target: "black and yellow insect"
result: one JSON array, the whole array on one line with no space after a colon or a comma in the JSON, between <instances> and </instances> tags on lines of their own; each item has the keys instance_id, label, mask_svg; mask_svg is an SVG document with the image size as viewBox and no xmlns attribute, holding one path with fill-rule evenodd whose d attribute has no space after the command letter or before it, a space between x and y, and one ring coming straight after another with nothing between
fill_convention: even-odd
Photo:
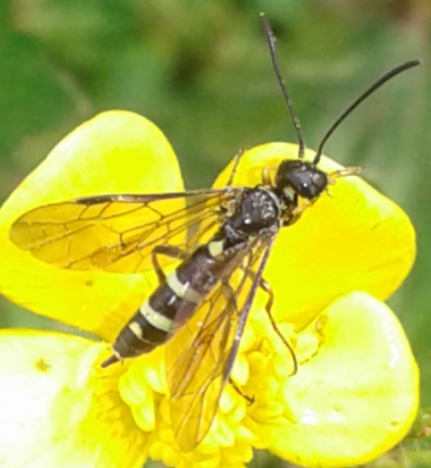
<instances>
[{"instance_id":1,"label":"black and yellow insect","mask_svg":"<svg viewBox=\"0 0 431 468\"><path fill-rule=\"evenodd\" d=\"M89 270L98 269L121 273L142 272L154 268L161 283L123 328L112 347L113 355L101 365L105 367L118 361L152 351L156 346L166 343L166 359L167 377L170 394L172 425L179 445L185 451L192 450L206 435L214 418L221 392L229 379L249 312L259 287L268 294L267 311L277 332L276 326L270 314L273 297L270 287L263 278L264 270L279 231L299 220L305 207L314 203L327 188L332 179L357 173L356 168L337 171L329 175L318 167L324 144L335 129L366 97L395 75L420 63L414 60L395 68L381 78L356 100L333 125L322 140L313 161L304 161L305 147L300 129L276 59L274 36L267 22L263 19L275 70L290 111L298 140L298 159L282 161L273 177L264 171L261 184L255 187L232 187L235 171L243 153L239 153L230 181L225 188L181 193L108 195L89 197L39 207L24 214L11 227L10 238L18 246L45 262L73 270ZM176 269L166 276L164 257L173 257L178 263ZM293 351L279 333L291 352L295 370L297 365Z\"/></svg>"}]
</instances>

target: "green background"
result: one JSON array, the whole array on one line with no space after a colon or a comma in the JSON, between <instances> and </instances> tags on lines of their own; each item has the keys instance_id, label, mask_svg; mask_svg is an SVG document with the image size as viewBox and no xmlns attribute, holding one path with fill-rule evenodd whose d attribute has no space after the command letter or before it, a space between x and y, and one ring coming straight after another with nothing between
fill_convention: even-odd
<instances>
[{"instance_id":1,"label":"green background","mask_svg":"<svg viewBox=\"0 0 431 468\"><path fill-rule=\"evenodd\" d=\"M366 167L364 177L403 207L410 216L417 231L418 256L412 273L390 302L405 327L422 372L422 405L431 405L431 241L430 201L431 197L431 79L430 35L431 5L429 0L124 0L1 0L0 5L0 196L2 200L60 139L80 123L101 111L114 108L128 109L143 114L159 125L172 143L179 157L187 188L207 187L239 148L272 141L294 141L295 137L284 102L274 76L258 13L264 10L276 30L281 64L308 146L315 148L326 129L354 98L386 70L410 58L423 58L424 65L399 77L375 95L344 123L324 151L342 164ZM0 299L0 325L5 326L46 326L46 322ZM254 466L263 466L269 460L257 458Z\"/></svg>"}]
</instances>

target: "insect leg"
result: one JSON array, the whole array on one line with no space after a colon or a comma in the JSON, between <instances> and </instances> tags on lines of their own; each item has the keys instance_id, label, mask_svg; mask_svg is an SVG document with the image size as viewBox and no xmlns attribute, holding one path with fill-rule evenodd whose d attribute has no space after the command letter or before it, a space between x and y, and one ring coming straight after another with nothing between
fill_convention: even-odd
<instances>
[{"instance_id":1,"label":"insect leg","mask_svg":"<svg viewBox=\"0 0 431 468\"><path fill-rule=\"evenodd\" d=\"M270 170L268 166L265 166L262 172L262 181L264 185L266 185L271 186L272 184L270 173Z\"/></svg>"},{"instance_id":2,"label":"insect leg","mask_svg":"<svg viewBox=\"0 0 431 468\"><path fill-rule=\"evenodd\" d=\"M350 176L357 175L361 173L362 169L361 167L348 167L341 169L328 173L328 182L330 185L334 185L337 178Z\"/></svg>"},{"instance_id":3,"label":"insect leg","mask_svg":"<svg viewBox=\"0 0 431 468\"><path fill-rule=\"evenodd\" d=\"M255 398L254 395L252 396L251 397L243 392L242 391L237 385L234 380L230 377L229 378L229 382L237 393L246 400L249 405L253 404L255 402Z\"/></svg>"},{"instance_id":4,"label":"insect leg","mask_svg":"<svg viewBox=\"0 0 431 468\"><path fill-rule=\"evenodd\" d=\"M182 260L188 258L188 254L179 248L174 246L164 245L159 245L154 248L152 252L152 260L154 268L158 277L159 282L161 283L165 281L166 277L161 267L157 257L159 255L163 255L172 258Z\"/></svg>"},{"instance_id":5,"label":"insect leg","mask_svg":"<svg viewBox=\"0 0 431 468\"><path fill-rule=\"evenodd\" d=\"M235 162L233 168L226 186L228 186L232 185L234 178L236 174L239 163L241 158L244 154L246 150L243 148L241 148L235 157Z\"/></svg>"},{"instance_id":6,"label":"insect leg","mask_svg":"<svg viewBox=\"0 0 431 468\"><path fill-rule=\"evenodd\" d=\"M293 371L291 375L295 375L298 370L298 364L296 356L294 350L288 342L280 331L271 313L271 309L274 301L274 294L270 285L262 278L261 279L259 285L269 296L268 300L265 307L267 313L270 320L272 326L274 330L288 349L292 357L294 367Z\"/></svg>"},{"instance_id":7,"label":"insect leg","mask_svg":"<svg viewBox=\"0 0 431 468\"><path fill-rule=\"evenodd\" d=\"M250 396L244 393L238 386L232 378L233 377L229 377L229 382L237 393L246 400L248 404L252 405L255 401L255 397L254 396ZM229 292L229 296L232 297L235 295L233 289L229 283L230 282L223 278L222 282L222 286L225 290Z\"/></svg>"},{"instance_id":8,"label":"insect leg","mask_svg":"<svg viewBox=\"0 0 431 468\"><path fill-rule=\"evenodd\" d=\"M292 212L292 216L291 220L289 224L290 225L297 221L305 210L313 205L317 200L318 199L313 199L315 200L303 200L300 206L297 206Z\"/></svg>"}]
</instances>

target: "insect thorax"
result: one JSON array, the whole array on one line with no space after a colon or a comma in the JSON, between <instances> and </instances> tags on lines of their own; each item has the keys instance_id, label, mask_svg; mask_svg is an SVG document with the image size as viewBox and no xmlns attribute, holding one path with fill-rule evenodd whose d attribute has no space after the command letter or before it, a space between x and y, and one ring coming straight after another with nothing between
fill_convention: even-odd
<instances>
[{"instance_id":1,"label":"insect thorax","mask_svg":"<svg viewBox=\"0 0 431 468\"><path fill-rule=\"evenodd\" d=\"M227 240L236 241L239 239L246 239L251 237L268 235L277 232L281 224L282 208L280 198L270 189L261 186L251 189L245 188L240 199L235 205L233 212L227 216L226 220L222 228L223 233Z\"/></svg>"}]
</instances>

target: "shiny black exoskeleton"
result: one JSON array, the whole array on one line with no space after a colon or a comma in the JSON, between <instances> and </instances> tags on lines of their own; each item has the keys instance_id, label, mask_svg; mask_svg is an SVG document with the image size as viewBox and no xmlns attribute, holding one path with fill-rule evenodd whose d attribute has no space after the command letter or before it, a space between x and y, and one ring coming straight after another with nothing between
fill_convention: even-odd
<instances>
[{"instance_id":1,"label":"shiny black exoskeleton","mask_svg":"<svg viewBox=\"0 0 431 468\"><path fill-rule=\"evenodd\" d=\"M261 234L263 230L276 230L280 227L281 207L281 201L274 191L269 188L259 186L253 189L245 188L243 191L240 199L236 205L232 214L227 217L225 222L220 231L221 236L225 238L228 244L234 243L238 240Z\"/></svg>"},{"instance_id":2,"label":"shiny black exoskeleton","mask_svg":"<svg viewBox=\"0 0 431 468\"><path fill-rule=\"evenodd\" d=\"M106 367L118 361L149 352L169 339L198 311L197 319L171 350L166 362L171 411L172 428L181 450L188 452L197 446L210 429L224 385L228 382L248 316L259 287L270 296L265 307L274 330L289 350L293 361L293 375L298 370L298 363L293 349L277 327L271 313L274 296L263 276L277 232L297 221L306 207L311 205L337 177L357 174L357 168L341 169L328 175L317 168L326 142L341 122L373 92L394 76L419 64L417 60L400 65L379 79L344 111L323 137L312 162L304 161L306 151L301 129L279 68L275 47L275 38L267 20L262 16L275 71L290 112L298 143L298 160L285 160L280 164L273 181L268 172L264 172L262 184L251 188L231 187L240 157L241 151L226 188L192 193L97 195L36 208L22 215L11 227L10 237L16 245L44 261L66 268L80 270L102 269L124 273L137 273L146 271L150 256L159 279L159 285L122 330L113 345L113 355L101 364ZM176 269L167 274L157 259L161 254L179 262ZM250 399L231 381L235 389L251 403ZM168 209L170 200L182 201L181 208L175 203Z\"/></svg>"},{"instance_id":3,"label":"shiny black exoskeleton","mask_svg":"<svg viewBox=\"0 0 431 468\"><path fill-rule=\"evenodd\" d=\"M276 174L274 186L261 185L254 188L244 188L230 212L226 211L224 221L217 232L207 245L202 245L180 264L167 280L163 282L142 306L123 329L113 346L115 355L103 364L108 365L118 360L148 352L168 340L171 335L169 325L173 320L180 305L190 317L219 281L221 275L239 252L252 239L258 236L264 239L276 234L281 227L288 225L294 217L300 197L310 200L316 198L327 188L328 176L312 163L296 160L286 160L280 164Z\"/></svg>"},{"instance_id":4,"label":"shiny black exoskeleton","mask_svg":"<svg viewBox=\"0 0 431 468\"><path fill-rule=\"evenodd\" d=\"M237 205L233 214L228 217L222 229L224 235L229 239L236 239L251 236L262 235L264 230L272 231L277 230L283 224L287 216L287 223L298 204L299 196L309 201L318 198L328 186L328 176L313 163L301 160L284 160L279 166L275 178L275 186L258 186L252 189L244 189L242 196Z\"/></svg>"},{"instance_id":5,"label":"shiny black exoskeleton","mask_svg":"<svg viewBox=\"0 0 431 468\"><path fill-rule=\"evenodd\" d=\"M328 175L320 169L313 163L301 160L284 160L279 166L275 178L275 184L277 189L281 190L283 194L289 196L292 192L297 195L308 200L316 199L325 190L328 184Z\"/></svg>"}]
</instances>

